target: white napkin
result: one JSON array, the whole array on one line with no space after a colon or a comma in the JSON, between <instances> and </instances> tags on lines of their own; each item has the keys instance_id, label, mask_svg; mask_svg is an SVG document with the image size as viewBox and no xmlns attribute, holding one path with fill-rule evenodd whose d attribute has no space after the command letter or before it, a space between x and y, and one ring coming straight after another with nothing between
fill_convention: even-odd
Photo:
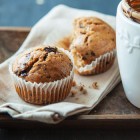
<instances>
[{"instance_id":1,"label":"white napkin","mask_svg":"<svg viewBox=\"0 0 140 140\"><path fill-rule=\"evenodd\" d=\"M62 102L50 105L40 106L29 104L25 102L19 97L15 91L8 69L8 66L11 60L15 58L15 55L21 51L26 49L43 43L50 34L60 27L64 27L64 29L68 28L72 28L72 23L74 18L82 16L96 16L102 19L111 25L115 30L115 17L102 14L97 12L85 10L74 9L63 5L59 5L54 8L35 25L19 50L16 54L4 62L0 64L0 112L6 112L10 114L14 118L39 121L47 123L57 123L63 120L67 117L78 113L91 110L115 87L120 80L118 65L116 59L113 66L105 73L94 76L82 76L75 74L74 78L78 85L83 84L88 94L84 94L79 91L73 98L71 94ZM97 82L99 86L99 89L95 89L91 86L93 82ZM71 89L75 91L75 87Z\"/></svg>"}]
</instances>

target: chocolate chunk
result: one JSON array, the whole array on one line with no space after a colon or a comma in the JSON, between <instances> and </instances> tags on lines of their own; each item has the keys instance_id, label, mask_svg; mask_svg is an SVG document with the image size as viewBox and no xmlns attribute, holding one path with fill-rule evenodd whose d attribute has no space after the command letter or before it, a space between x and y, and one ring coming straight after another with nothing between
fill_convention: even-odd
<instances>
[{"instance_id":1,"label":"chocolate chunk","mask_svg":"<svg viewBox=\"0 0 140 140\"><path fill-rule=\"evenodd\" d=\"M94 56L95 56L95 53L91 51L91 55Z\"/></svg>"},{"instance_id":2,"label":"chocolate chunk","mask_svg":"<svg viewBox=\"0 0 140 140\"><path fill-rule=\"evenodd\" d=\"M93 23L96 25L101 25L103 23Z\"/></svg>"},{"instance_id":3,"label":"chocolate chunk","mask_svg":"<svg viewBox=\"0 0 140 140\"><path fill-rule=\"evenodd\" d=\"M30 57L30 53L26 54L26 56L29 60Z\"/></svg>"},{"instance_id":4,"label":"chocolate chunk","mask_svg":"<svg viewBox=\"0 0 140 140\"><path fill-rule=\"evenodd\" d=\"M19 76L19 74L20 74L18 70L17 69L14 73Z\"/></svg>"},{"instance_id":5,"label":"chocolate chunk","mask_svg":"<svg viewBox=\"0 0 140 140\"><path fill-rule=\"evenodd\" d=\"M57 52L57 48L50 47L46 47L43 49L49 53L52 52L56 53Z\"/></svg>"},{"instance_id":6,"label":"chocolate chunk","mask_svg":"<svg viewBox=\"0 0 140 140\"><path fill-rule=\"evenodd\" d=\"M49 74L48 76L45 77L47 78L51 78Z\"/></svg>"},{"instance_id":7,"label":"chocolate chunk","mask_svg":"<svg viewBox=\"0 0 140 140\"><path fill-rule=\"evenodd\" d=\"M88 39L88 36L87 36L84 41L86 43Z\"/></svg>"},{"instance_id":8,"label":"chocolate chunk","mask_svg":"<svg viewBox=\"0 0 140 140\"><path fill-rule=\"evenodd\" d=\"M25 70L21 71L20 76L25 77L23 76L27 76L27 72L28 71Z\"/></svg>"},{"instance_id":9,"label":"chocolate chunk","mask_svg":"<svg viewBox=\"0 0 140 140\"><path fill-rule=\"evenodd\" d=\"M88 59L84 56L81 58L84 60Z\"/></svg>"},{"instance_id":10,"label":"chocolate chunk","mask_svg":"<svg viewBox=\"0 0 140 140\"><path fill-rule=\"evenodd\" d=\"M25 69L19 72L18 75L19 76L23 77L28 75L29 71L31 70L33 66L38 60L38 58L34 63Z\"/></svg>"},{"instance_id":11,"label":"chocolate chunk","mask_svg":"<svg viewBox=\"0 0 140 140\"><path fill-rule=\"evenodd\" d=\"M95 56L95 53L92 51L87 52L85 55L88 55Z\"/></svg>"},{"instance_id":12,"label":"chocolate chunk","mask_svg":"<svg viewBox=\"0 0 140 140\"><path fill-rule=\"evenodd\" d=\"M113 41L115 41L113 37L112 40Z\"/></svg>"},{"instance_id":13,"label":"chocolate chunk","mask_svg":"<svg viewBox=\"0 0 140 140\"><path fill-rule=\"evenodd\" d=\"M44 55L43 60L47 60L46 59L48 55L48 53Z\"/></svg>"},{"instance_id":14,"label":"chocolate chunk","mask_svg":"<svg viewBox=\"0 0 140 140\"><path fill-rule=\"evenodd\" d=\"M71 66L69 67L72 67L72 63L68 64Z\"/></svg>"},{"instance_id":15,"label":"chocolate chunk","mask_svg":"<svg viewBox=\"0 0 140 140\"><path fill-rule=\"evenodd\" d=\"M106 64L107 65L110 63L107 61Z\"/></svg>"}]
</instances>

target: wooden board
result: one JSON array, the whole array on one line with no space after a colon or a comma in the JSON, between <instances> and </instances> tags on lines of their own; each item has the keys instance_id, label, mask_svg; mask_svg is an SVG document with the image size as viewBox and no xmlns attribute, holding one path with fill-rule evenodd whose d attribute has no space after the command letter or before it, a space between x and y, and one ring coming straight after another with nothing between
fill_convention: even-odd
<instances>
[{"instance_id":1,"label":"wooden board","mask_svg":"<svg viewBox=\"0 0 140 140\"><path fill-rule=\"evenodd\" d=\"M77 127L84 128L109 128L107 127L116 128L121 127L129 128L140 127L140 109L137 108L132 105L131 104L127 99L124 92L122 85L122 83L119 83L116 87L116 88L112 90L112 92L108 94L106 98L94 109L88 114L86 115L79 115L73 116L68 118L62 122L56 125L50 125L38 122L32 121L28 121L16 119L11 118L9 115L5 114L0 114L0 127L6 127L11 128L15 127L22 128L45 128L43 127L51 128L49 127L58 128L58 127L73 128ZM6 54L1 61L2 62L3 61L12 55L20 46L28 34L30 30L30 28L13 28L1 27L0 30L0 56L3 50L5 54ZM11 52L9 56L7 56L7 52Z\"/></svg>"}]
</instances>

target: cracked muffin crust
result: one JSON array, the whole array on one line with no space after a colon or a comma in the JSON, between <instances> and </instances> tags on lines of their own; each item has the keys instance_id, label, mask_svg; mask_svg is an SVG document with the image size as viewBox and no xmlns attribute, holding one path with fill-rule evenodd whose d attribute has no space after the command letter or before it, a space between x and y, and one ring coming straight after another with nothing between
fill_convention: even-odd
<instances>
[{"instance_id":1,"label":"cracked muffin crust","mask_svg":"<svg viewBox=\"0 0 140 140\"><path fill-rule=\"evenodd\" d=\"M74 73L73 69L73 65L68 52L64 50L49 46L42 46L36 47L25 51L19 55L17 57L10 67L9 68L15 87L16 91L21 98L25 101L29 103L41 105L55 103L63 100L69 95L72 85L73 77Z\"/></svg>"},{"instance_id":2,"label":"cracked muffin crust","mask_svg":"<svg viewBox=\"0 0 140 140\"><path fill-rule=\"evenodd\" d=\"M114 50L116 46L115 31L106 23L100 19L95 17L83 17L75 19L73 26L74 26L73 35L73 40L70 49L73 55L74 59L74 63L78 68L83 67L92 63L92 61L94 61L101 56ZM112 66L112 62L107 62L110 63ZM101 72L96 72L99 73ZM102 71L104 71L103 69ZM90 73L89 71L88 73ZM91 73L92 75L92 72Z\"/></svg>"},{"instance_id":3,"label":"cracked muffin crust","mask_svg":"<svg viewBox=\"0 0 140 140\"><path fill-rule=\"evenodd\" d=\"M34 82L38 83L51 82L62 79L70 75L70 71L72 70L72 63L68 56L62 52L58 51L57 47L43 46L41 47L35 48L24 52L23 54L19 55L13 65L13 72L18 76L24 79L33 83Z\"/></svg>"}]
</instances>

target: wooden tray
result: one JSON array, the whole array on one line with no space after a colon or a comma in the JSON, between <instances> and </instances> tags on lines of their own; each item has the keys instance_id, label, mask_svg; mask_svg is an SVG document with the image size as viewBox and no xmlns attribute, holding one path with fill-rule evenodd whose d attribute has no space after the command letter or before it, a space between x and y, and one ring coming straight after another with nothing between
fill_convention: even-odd
<instances>
[{"instance_id":1,"label":"wooden tray","mask_svg":"<svg viewBox=\"0 0 140 140\"><path fill-rule=\"evenodd\" d=\"M9 127L28 128L38 128L51 127L56 128L60 127L71 128L79 127L88 128L104 128L109 127L113 128L124 127L129 128L136 127L140 127L140 110L129 103L125 96L124 91L122 85L122 83L119 83L117 87L94 109L87 115L79 115L73 116L68 118L62 122L56 125L51 125L33 121L28 121L16 119L11 118L8 114L0 114L0 127L4 127L11 128ZM9 56L5 55L5 56L0 57L2 58L1 62L8 58L11 55L17 50L24 40L28 34L30 30L30 28L13 28L1 27L0 30L0 56L2 51L4 51L6 55L7 53L8 51Z\"/></svg>"}]
</instances>

